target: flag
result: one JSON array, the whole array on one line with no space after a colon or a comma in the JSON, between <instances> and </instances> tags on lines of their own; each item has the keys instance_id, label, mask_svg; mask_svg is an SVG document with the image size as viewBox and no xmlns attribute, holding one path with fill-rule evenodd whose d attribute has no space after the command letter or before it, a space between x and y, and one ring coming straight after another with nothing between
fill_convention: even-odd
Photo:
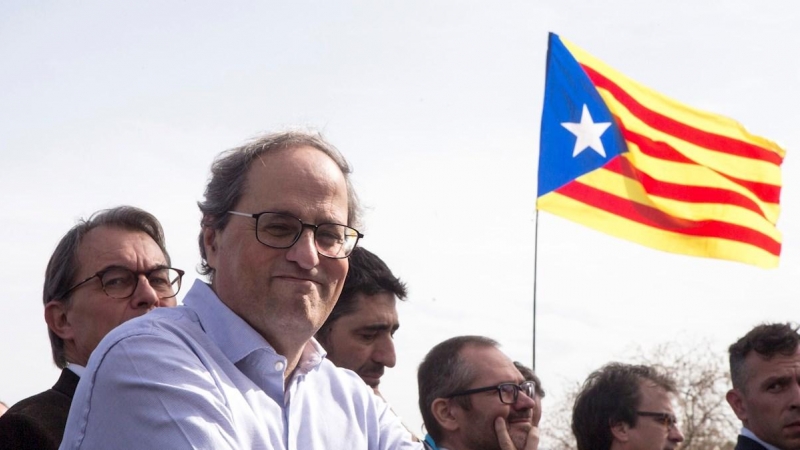
<instances>
[{"instance_id":1,"label":"flag","mask_svg":"<svg viewBox=\"0 0 800 450\"><path fill-rule=\"evenodd\" d=\"M776 143L749 133L738 123L729 118L693 109L636 83L552 32L549 37L545 94L541 126L537 208L617 237L668 252L736 261L769 268L778 266L782 237L775 226L778 218L781 181L780 167L785 153Z\"/></svg>"}]
</instances>

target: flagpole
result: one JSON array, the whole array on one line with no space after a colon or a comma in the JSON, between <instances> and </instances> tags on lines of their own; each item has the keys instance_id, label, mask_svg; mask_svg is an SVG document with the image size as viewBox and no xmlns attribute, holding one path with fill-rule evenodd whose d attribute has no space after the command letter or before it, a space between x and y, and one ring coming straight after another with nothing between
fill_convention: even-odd
<instances>
[{"instance_id":1,"label":"flagpole","mask_svg":"<svg viewBox=\"0 0 800 450\"><path fill-rule=\"evenodd\" d=\"M534 252L533 289L533 324L532 345L533 351L532 368L535 372L536 366L536 329L537 291L536 289L537 273L538 245L538 219L539 211L537 207L535 210L535 224L534 243L535 247Z\"/></svg>"}]
</instances>

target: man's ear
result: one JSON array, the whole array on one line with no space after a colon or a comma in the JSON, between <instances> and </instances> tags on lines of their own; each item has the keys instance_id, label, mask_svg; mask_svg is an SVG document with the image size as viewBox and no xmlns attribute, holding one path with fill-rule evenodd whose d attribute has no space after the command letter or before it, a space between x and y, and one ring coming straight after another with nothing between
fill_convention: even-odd
<instances>
[{"instance_id":1,"label":"man's ear","mask_svg":"<svg viewBox=\"0 0 800 450\"><path fill-rule=\"evenodd\" d=\"M459 424L454 413L451 403L448 399L438 398L433 401L431 408L431 412L435 419L443 429L453 432L459 428Z\"/></svg>"},{"instance_id":2,"label":"man's ear","mask_svg":"<svg viewBox=\"0 0 800 450\"><path fill-rule=\"evenodd\" d=\"M50 330L59 337L64 340L70 340L74 338L74 333L68 318L67 315L69 308L66 302L58 300L51 300L45 305L44 316L46 322Z\"/></svg>"},{"instance_id":3,"label":"man's ear","mask_svg":"<svg viewBox=\"0 0 800 450\"><path fill-rule=\"evenodd\" d=\"M614 439L620 442L628 442L629 436L630 425L621 421L617 423L610 425L610 429Z\"/></svg>"},{"instance_id":4,"label":"man's ear","mask_svg":"<svg viewBox=\"0 0 800 450\"><path fill-rule=\"evenodd\" d=\"M738 418L744 423L747 419L747 409L744 400L744 395L737 389L735 388L728 391L726 395L726 399L728 403Z\"/></svg>"},{"instance_id":5,"label":"man's ear","mask_svg":"<svg viewBox=\"0 0 800 450\"><path fill-rule=\"evenodd\" d=\"M205 250L206 262L209 267L213 269L216 267L217 247L216 243L217 233L216 229L209 225L203 225L203 243Z\"/></svg>"}]
</instances>

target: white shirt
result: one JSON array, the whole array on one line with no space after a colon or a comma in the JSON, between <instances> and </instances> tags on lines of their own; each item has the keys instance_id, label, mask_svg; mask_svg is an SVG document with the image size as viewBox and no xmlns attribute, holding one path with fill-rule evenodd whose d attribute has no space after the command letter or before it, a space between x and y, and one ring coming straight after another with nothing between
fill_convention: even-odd
<instances>
[{"instance_id":1,"label":"white shirt","mask_svg":"<svg viewBox=\"0 0 800 450\"><path fill-rule=\"evenodd\" d=\"M422 449L421 444L412 442L400 421L383 402L378 401L361 379L352 372L338 369L325 358L325 352L313 338L306 346L294 373L284 389L284 372L287 360L276 352L265 339L225 305L205 283L197 280L184 300L184 306L159 309L123 324L111 331L92 354L73 400L61 449L168 449L309 449L340 448L371 450Z\"/></svg>"}]
</instances>

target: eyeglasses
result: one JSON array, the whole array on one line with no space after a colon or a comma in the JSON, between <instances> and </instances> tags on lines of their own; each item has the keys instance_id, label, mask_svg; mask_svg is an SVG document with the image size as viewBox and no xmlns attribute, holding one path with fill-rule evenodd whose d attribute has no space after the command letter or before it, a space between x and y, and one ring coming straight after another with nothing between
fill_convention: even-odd
<instances>
[{"instance_id":1,"label":"eyeglasses","mask_svg":"<svg viewBox=\"0 0 800 450\"><path fill-rule=\"evenodd\" d=\"M467 390L454 393L447 396L444 398L452 398L457 396L470 395L493 390L497 390L499 395L500 401L505 404L514 404L517 400L519 392L521 391L528 397L533 398L536 384L532 381L527 381L518 385L513 383L502 383L496 386L491 386Z\"/></svg>"},{"instance_id":2,"label":"eyeglasses","mask_svg":"<svg viewBox=\"0 0 800 450\"><path fill-rule=\"evenodd\" d=\"M660 423L665 426L668 430L676 426L678 420L676 416L672 414L668 413L653 412L641 411L637 411L636 416L651 417L656 421Z\"/></svg>"},{"instance_id":3,"label":"eyeglasses","mask_svg":"<svg viewBox=\"0 0 800 450\"><path fill-rule=\"evenodd\" d=\"M145 275L150 286L157 294L159 299L164 299L176 296L180 289L182 277L185 272L179 269L167 267L161 267L141 272L134 272L124 267L113 266L102 270L69 288L62 297L66 297L71 292L96 277L100 279L104 291L110 298L121 299L129 298L135 292L139 282L139 275Z\"/></svg>"},{"instance_id":4,"label":"eyeglasses","mask_svg":"<svg viewBox=\"0 0 800 450\"><path fill-rule=\"evenodd\" d=\"M315 225L304 223L299 219L288 214L273 212L264 212L253 214L232 211L228 211L229 214L256 219L256 239L261 243L271 248L282 249L290 248L299 240L304 228L312 228L316 249L319 254L328 258L339 259L348 257L354 249L359 239L365 236L353 228L345 225L333 223L323 223Z\"/></svg>"}]
</instances>

